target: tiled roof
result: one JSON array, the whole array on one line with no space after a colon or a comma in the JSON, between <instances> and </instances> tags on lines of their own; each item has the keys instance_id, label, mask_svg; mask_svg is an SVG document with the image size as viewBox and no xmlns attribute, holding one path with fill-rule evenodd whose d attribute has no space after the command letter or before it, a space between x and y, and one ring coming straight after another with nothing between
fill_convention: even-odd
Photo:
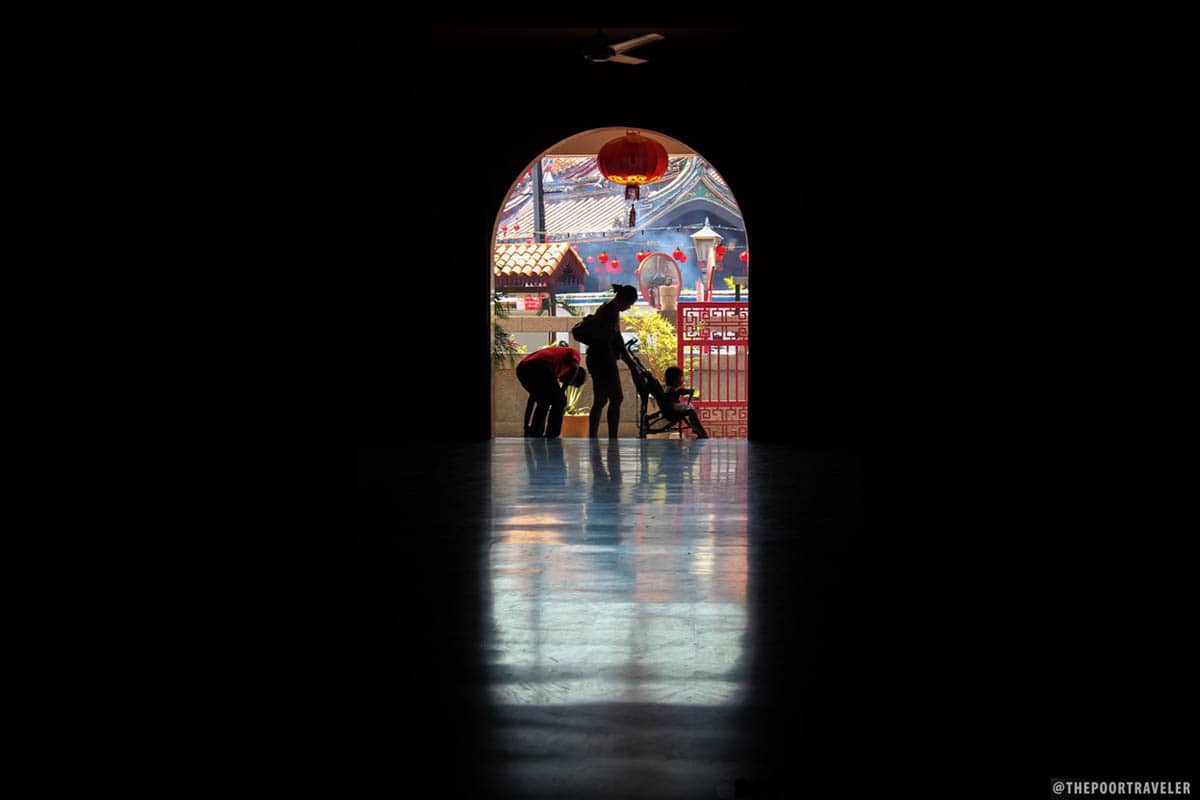
<instances>
[{"instance_id":1,"label":"tiled roof","mask_svg":"<svg viewBox=\"0 0 1200 800\"><path fill-rule=\"evenodd\" d=\"M566 241L556 243L526 244L499 244L495 246L494 269L496 277L537 276L551 277L561 266L578 267L584 277L588 274L587 268Z\"/></svg>"},{"instance_id":2,"label":"tiled roof","mask_svg":"<svg viewBox=\"0 0 1200 800\"><path fill-rule=\"evenodd\" d=\"M571 159L579 163L554 165L566 167L547 187L545 196L546 230L552 237L570 234L574 240L611 232L630 233L627 223L629 204L624 198L624 188L603 180L593 159ZM636 203L639 228L661 217L675 205L688 199L698 184L706 184L715 200L735 211L737 206L728 187L715 170L700 158L672 158L665 176L660 181L641 187L641 200ZM510 196L500 221L508 230L500 233L501 240L534 236L533 205L527 190L518 189Z\"/></svg>"}]
</instances>

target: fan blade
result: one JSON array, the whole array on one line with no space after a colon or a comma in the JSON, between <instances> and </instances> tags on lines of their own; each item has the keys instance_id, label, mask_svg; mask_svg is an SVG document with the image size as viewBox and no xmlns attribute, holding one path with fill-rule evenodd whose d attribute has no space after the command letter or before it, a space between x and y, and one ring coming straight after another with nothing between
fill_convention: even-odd
<instances>
[{"instance_id":1,"label":"fan blade","mask_svg":"<svg viewBox=\"0 0 1200 800\"><path fill-rule=\"evenodd\" d=\"M636 58L624 55L617 54L605 59L610 62L629 64L634 64L647 63L647 59Z\"/></svg>"},{"instance_id":2,"label":"fan blade","mask_svg":"<svg viewBox=\"0 0 1200 800\"><path fill-rule=\"evenodd\" d=\"M619 54L630 49L655 41L665 38L661 34L655 33L651 33L636 38L619 43L610 46L614 52Z\"/></svg>"}]
</instances>

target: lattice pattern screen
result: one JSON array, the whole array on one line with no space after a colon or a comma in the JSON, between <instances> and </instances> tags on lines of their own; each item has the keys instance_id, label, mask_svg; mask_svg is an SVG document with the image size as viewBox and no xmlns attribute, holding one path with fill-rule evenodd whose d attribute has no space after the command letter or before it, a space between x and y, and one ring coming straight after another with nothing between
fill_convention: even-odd
<instances>
[{"instance_id":1,"label":"lattice pattern screen","mask_svg":"<svg viewBox=\"0 0 1200 800\"><path fill-rule=\"evenodd\" d=\"M747 390L749 336L747 303L680 303L677 308L678 360L684 371L685 385L696 390L693 402L709 435L716 438L747 438L748 399Z\"/></svg>"}]
</instances>

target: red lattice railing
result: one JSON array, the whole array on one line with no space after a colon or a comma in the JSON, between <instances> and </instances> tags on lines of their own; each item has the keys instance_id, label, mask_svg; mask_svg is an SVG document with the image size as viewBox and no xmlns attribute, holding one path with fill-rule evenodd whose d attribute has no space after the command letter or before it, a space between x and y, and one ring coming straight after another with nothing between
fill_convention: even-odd
<instances>
[{"instance_id":1,"label":"red lattice railing","mask_svg":"<svg viewBox=\"0 0 1200 800\"><path fill-rule=\"evenodd\" d=\"M713 438L747 438L748 399L747 388L749 335L747 303L696 302L677 305L678 363L683 368L685 385L696 390L693 401L702 423Z\"/></svg>"}]
</instances>

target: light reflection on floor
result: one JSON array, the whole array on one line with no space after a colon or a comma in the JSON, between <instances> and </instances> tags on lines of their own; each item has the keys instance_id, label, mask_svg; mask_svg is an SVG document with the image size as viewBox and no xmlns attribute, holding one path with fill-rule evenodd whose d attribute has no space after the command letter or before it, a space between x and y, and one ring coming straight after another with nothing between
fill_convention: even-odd
<instances>
[{"instance_id":1,"label":"light reflection on floor","mask_svg":"<svg viewBox=\"0 0 1200 800\"><path fill-rule=\"evenodd\" d=\"M498 704L554 706L593 703L645 703L714 706L735 702L744 688L743 639L746 630L747 532L745 441L523 440L497 440L492 478L493 527L488 561L492 600L491 687ZM524 453L525 469L513 469L512 447Z\"/></svg>"}]
</instances>

